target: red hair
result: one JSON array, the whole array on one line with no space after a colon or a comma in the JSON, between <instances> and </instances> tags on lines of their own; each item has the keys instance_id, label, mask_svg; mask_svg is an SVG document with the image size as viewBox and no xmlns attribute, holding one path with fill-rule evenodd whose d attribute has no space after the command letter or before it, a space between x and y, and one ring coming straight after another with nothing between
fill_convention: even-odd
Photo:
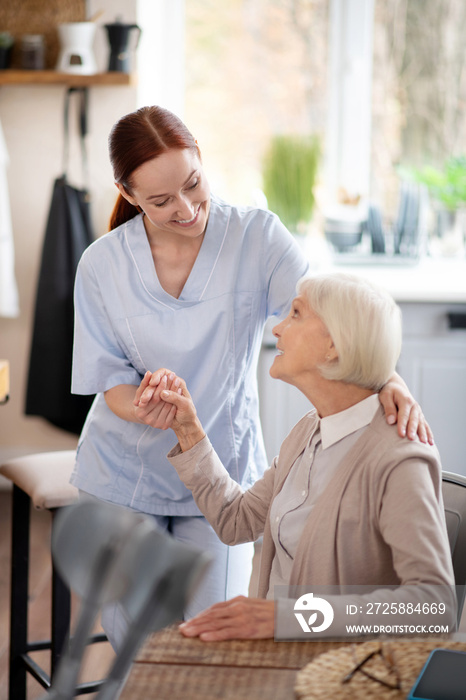
<instances>
[{"instance_id":1,"label":"red hair","mask_svg":"<svg viewBox=\"0 0 466 700\"><path fill-rule=\"evenodd\" d=\"M130 195L133 187L131 178L134 171L146 162L155 158L171 149L195 149L200 156L197 143L191 133L182 121L175 115L166 109L156 106L151 106L142 108L121 118L113 127L109 136L109 155L115 182L122 185ZM110 218L109 231L131 219L138 213L138 209L119 194Z\"/></svg>"}]
</instances>

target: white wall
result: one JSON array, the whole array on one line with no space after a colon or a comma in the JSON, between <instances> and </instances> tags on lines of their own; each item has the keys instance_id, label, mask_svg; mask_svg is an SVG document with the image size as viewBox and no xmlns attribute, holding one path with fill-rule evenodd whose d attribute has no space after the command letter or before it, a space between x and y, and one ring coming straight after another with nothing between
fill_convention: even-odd
<instances>
[{"instance_id":1,"label":"white wall","mask_svg":"<svg viewBox=\"0 0 466 700\"><path fill-rule=\"evenodd\" d=\"M26 85L22 86L0 86L0 117L10 158L8 177L15 249L15 267L20 299L20 316L16 319L0 318L0 358L9 360L11 376L10 402L0 407L0 460L29 452L73 448L77 442L75 436L55 428L41 418L27 417L23 415L36 285L45 227L54 179L62 173L62 113L65 86ZM92 211L96 232L104 234L115 196L115 192L107 154L107 137L112 124L123 114L137 108L137 87L104 87L90 88L90 103L88 148L90 167L91 191L93 196ZM89 4L90 13L104 7L107 11L98 23L112 22L118 12L127 21L136 21L136 0L115 1L111 0L100 0ZM106 69L108 46L103 30L99 30L96 36L96 56L101 71ZM81 186L81 169L75 140L71 153L70 182Z\"/></svg>"}]
</instances>

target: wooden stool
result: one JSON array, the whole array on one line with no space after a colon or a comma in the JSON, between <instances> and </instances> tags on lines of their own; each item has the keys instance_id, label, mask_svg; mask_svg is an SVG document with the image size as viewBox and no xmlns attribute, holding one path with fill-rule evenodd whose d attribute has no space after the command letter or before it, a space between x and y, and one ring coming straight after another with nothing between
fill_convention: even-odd
<instances>
[{"instance_id":1,"label":"wooden stool","mask_svg":"<svg viewBox=\"0 0 466 700\"><path fill-rule=\"evenodd\" d=\"M78 500L78 490L69 481L75 459L75 451L58 451L29 455L11 460L0 466L0 473L13 483L12 508L11 582L10 617L9 700L26 700L26 674L30 672L44 688L49 689L70 629L71 600L70 591L52 566L52 577L51 639L47 640L28 642L28 607L30 508L31 502L35 508L51 510L52 516L52 528L54 516L60 508L70 505ZM50 677L29 655L29 651L50 650L51 666ZM93 692L101 685L101 681L79 685L77 689L77 694ZM94 635L91 641L105 641L106 635Z\"/></svg>"}]
</instances>

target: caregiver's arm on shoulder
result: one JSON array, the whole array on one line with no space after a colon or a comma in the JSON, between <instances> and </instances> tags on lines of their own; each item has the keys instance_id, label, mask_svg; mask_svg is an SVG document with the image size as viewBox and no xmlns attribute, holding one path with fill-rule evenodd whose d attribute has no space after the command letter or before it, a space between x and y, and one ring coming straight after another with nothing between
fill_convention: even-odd
<instances>
[{"instance_id":1,"label":"caregiver's arm on shoulder","mask_svg":"<svg viewBox=\"0 0 466 700\"><path fill-rule=\"evenodd\" d=\"M423 414L421 407L415 400L401 376L395 372L382 389L379 394L379 399L384 409L387 421L390 424L397 423L398 434L402 437L407 437L413 441L417 434L422 443L434 444L433 433Z\"/></svg>"}]
</instances>

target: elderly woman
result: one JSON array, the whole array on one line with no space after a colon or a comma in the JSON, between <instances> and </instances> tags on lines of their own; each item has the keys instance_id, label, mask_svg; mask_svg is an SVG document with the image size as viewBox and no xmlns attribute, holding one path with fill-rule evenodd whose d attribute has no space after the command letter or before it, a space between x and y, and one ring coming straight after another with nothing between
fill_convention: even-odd
<instances>
[{"instance_id":1,"label":"elderly woman","mask_svg":"<svg viewBox=\"0 0 466 700\"><path fill-rule=\"evenodd\" d=\"M436 448L400 437L395 427L387 424L377 394L393 372L401 348L401 314L390 295L358 278L339 273L301 279L288 317L274 328L278 350L269 374L299 388L315 407L297 423L283 443L279 454L262 478L245 491L227 474L204 432L184 383L159 393L167 405L167 419L180 442L167 457L222 541L231 545L264 537L259 582L259 599L240 597L215 605L180 626L183 634L209 640L271 637L274 633L274 587L311 585L393 587L388 596L390 601L403 600L401 585L452 587L454 579L442 504L440 459Z\"/></svg>"}]
</instances>

